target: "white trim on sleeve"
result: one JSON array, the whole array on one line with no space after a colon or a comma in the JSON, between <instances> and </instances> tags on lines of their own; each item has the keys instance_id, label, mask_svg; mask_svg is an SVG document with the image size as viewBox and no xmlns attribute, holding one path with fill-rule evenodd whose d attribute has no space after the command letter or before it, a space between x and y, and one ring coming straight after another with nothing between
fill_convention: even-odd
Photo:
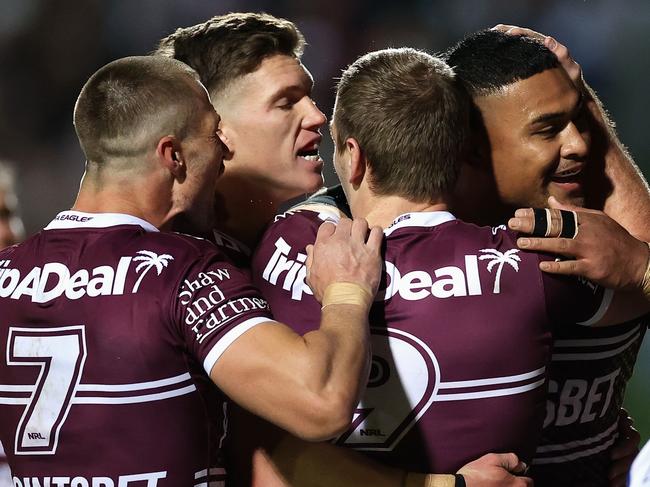
<instances>
[{"instance_id":1,"label":"white trim on sleeve","mask_svg":"<svg viewBox=\"0 0 650 487\"><path fill-rule=\"evenodd\" d=\"M275 322L271 317L256 317L247 320L241 323L230 330L216 343L207 355L203 363L204 368L208 375L210 375L212 369L217 361L230 345L247 331L257 325L266 322Z\"/></svg>"}]
</instances>

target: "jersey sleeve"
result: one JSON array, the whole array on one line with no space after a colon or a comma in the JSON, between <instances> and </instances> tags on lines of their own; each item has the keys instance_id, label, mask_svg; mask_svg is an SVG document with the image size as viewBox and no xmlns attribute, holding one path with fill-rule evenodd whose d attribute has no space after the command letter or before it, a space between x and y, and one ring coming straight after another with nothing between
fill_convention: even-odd
<instances>
[{"instance_id":1,"label":"jersey sleeve","mask_svg":"<svg viewBox=\"0 0 650 487\"><path fill-rule=\"evenodd\" d=\"M186 345L192 354L201 361L206 372L210 374L214 365L229 345L247 331L260 323L273 321L267 302L253 285L247 275L215 250L189 266L177 284L172 306L174 323L180 327L180 332Z\"/></svg>"},{"instance_id":2,"label":"jersey sleeve","mask_svg":"<svg viewBox=\"0 0 650 487\"><path fill-rule=\"evenodd\" d=\"M586 326L590 326L600 321L607 311L611 302L614 293L611 289L606 289L582 277L553 275L548 273L541 272L548 314L551 322L556 323L576 324ZM551 260L550 256L540 255L539 260Z\"/></svg>"},{"instance_id":3,"label":"jersey sleeve","mask_svg":"<svg viewBox=\"0 0 650 487\"><path fill-rule=\"evenodd\" d=\"M289 212L279 216L267 229L253 256L251 264L251 275L254 283L266 298L273 313L277 320L286 324L301 334L317 329L320 323L320 306L306 282L306 245L314 243L319 226L325 221L338 221L336 214L318 213L307 209L295 212Z\"/></svg>"}]
</instances>

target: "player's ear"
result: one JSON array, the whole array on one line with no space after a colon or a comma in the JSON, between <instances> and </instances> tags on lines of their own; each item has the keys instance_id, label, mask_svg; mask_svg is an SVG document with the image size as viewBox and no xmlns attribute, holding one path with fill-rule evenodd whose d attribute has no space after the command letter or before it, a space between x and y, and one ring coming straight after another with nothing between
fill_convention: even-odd
<instances>
[{"instance_id":1,"label":"player's ear","mask_svg":"<svg viewBox=\"0 0 650 487\"><path fill-rule=\"evenodd\" d=\"M186 173L186 165L183 157L183 153L179 142L174 136L165 136L160 139L156 148L156 155L159 162L161 164L172 174L174 178L181 181L184 180Z\"/></svg>"},{"instance_id":2,"label":"player's ear","mask_svg":"<svg viewBox=\"0 0 650 487\"><path fill-rule=\"evenodd\" d=\"M348 138L345 143L349 156L348 160L349 166L349 181L355 189L359 187L366 173L367 162L365 154L359 145L357 140L353 138Z\"/></svg>"},{"instance_id":3,"label":"player's ear","mask_svg":"<svg viewBox=\"0 0 650 487\"><path fill-rule=\"evenodd\" d=\"M217 134L221 141L223 146L223 156L224 160L231 160L234 154L235 148L235 140L228 124L224 124L223 120L220 120L219 125L217 130Z\"/></svg>"}]
</instances>

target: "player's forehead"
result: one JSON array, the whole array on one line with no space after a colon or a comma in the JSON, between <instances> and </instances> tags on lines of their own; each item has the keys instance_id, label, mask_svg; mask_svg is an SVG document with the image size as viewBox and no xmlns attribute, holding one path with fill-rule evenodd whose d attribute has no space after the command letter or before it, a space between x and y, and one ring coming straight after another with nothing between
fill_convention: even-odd
<instances>
[{"instance_id":1,"label":"player's forehead","mask_svg":"<svg viewBox=\"0 0 650 487\"><path fill-rule=\"evenodd\" d=\"M292 56L278 54L265 58L260 65L257 70L242 77L236 82L243 92L254 93L261 97L266 98L271 97L280 91L289 90L301 91L305 94L310 94L313 87L313 78L311 74L301 62L296 58Z\"/></svg>"},{"instance_id":2,"label":"player's forehead","mask_svg":"<svg viewBox=\"0 0 650 487\"><path fill-rule=\"evenodd\" d=\"M527 125L535 123L551 115L569 115L575 110L580 101L580 95L564 71L560 68L553 68L534 75L524 80L520 80L505 87L496 94L478 97L476 101L486 121L495 120L508 124L515 123L522 125Z\"/></svg>"}]
</instances>

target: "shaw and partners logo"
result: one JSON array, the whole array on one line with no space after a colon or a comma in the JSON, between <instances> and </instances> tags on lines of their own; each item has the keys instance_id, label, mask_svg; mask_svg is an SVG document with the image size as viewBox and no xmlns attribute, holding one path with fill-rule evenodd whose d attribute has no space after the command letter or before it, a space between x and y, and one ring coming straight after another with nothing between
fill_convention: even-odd
<instances>
[{"instance_id":1,"label":"shaw and partners logo","mask_svg":"<svg viewBox=\"0 0 650 487\"><path fill-rule=\"evenodd\" d=\"M479 269L479 261L488 261L486 270L490 273L495 270L491 294L501 294L501 281L504 269L510 268L518 273L521 260L518 249L511 249L501 252L495 249L481 249L478 255L464 255L464 266L448 266L437 268L432 271L416 270L402 274L393 263L385 260L386 286L378 291L377 300L387 300L397 295L406 300L412 301L424 299L431 296L438 298L484 295ZM305 254L298 252L293 259L288 258L292 253L292 247L281 237L275 241L275 249L263 271L262 278L274 285L280 286L285 290L290 292L292 300L301 300L304 293L312 295L312 291L305 282L306 275Z\"/></svg>"},{"instance_id":2,"label":"shaw and partners logo","mask_svg":"<svg viewBox=\"0 0 650 487\"><path fill-rule=\"evenodd\" d=\"M79 299L84 296L93 297L105 295L118 295L137 292L145 276L153 274L152 269L158 277L174 258L170 255L164 254L159 255L147 250L140 250L133 256L121 257L116 266L108 265L102 265L89 269L78 269L73 271L64 264L56 262L49 262L40 267L34 267L24 275L19 269L10 268L11 260L0 261L0 298L19 299L24 296L30 296L33 303L44 303L61 296L74 300ZM126 281L133 262L138 264L134 270L138 277L132 288L126 288Z\"/></svg>"}]
</instances>

